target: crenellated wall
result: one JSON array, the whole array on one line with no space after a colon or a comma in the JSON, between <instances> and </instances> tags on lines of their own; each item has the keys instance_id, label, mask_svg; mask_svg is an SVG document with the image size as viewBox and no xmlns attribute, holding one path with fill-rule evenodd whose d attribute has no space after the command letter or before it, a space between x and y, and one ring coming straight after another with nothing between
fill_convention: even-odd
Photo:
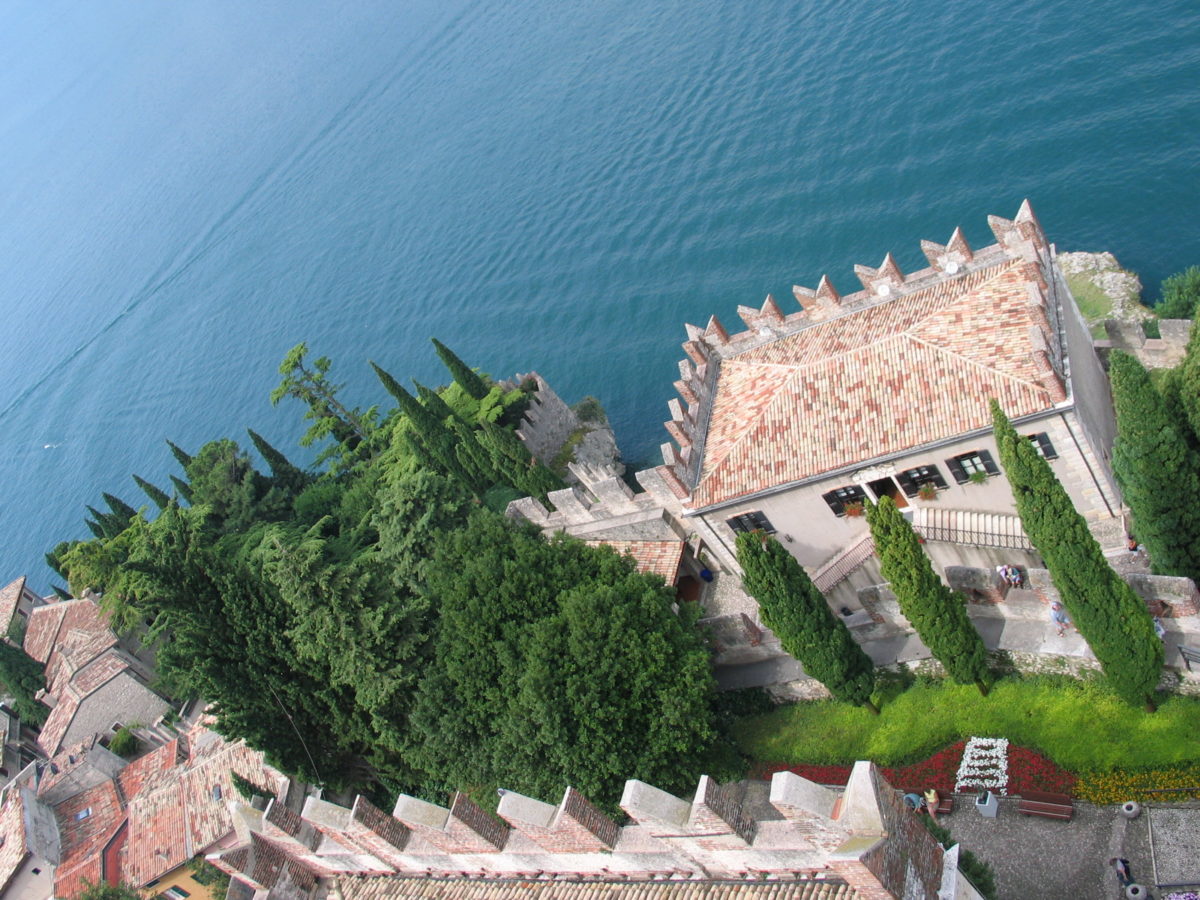
<instances>
[{"instance_id":1,"label":"crenellated wall","mask_svg":"<svg viewBox=\"0 0 1200 900\"><path fill-rule=\"evenodd\" d=\"M557 806L510 791L502 791L496 814L487 812L459 792L449 808L401 794L390 817L359 797L350 810L310 797L300 816L272 803L262 816L243 816L249 840L208 857L219 867L259 889L272 887L272 873L302 884L304 871L314 877L351 875L443 878L609 880L814 879L843 880L866 898L936 898L929 885L942 884L942 851L925 829L897 827L898 797L870 762L858 762L844 791L825 788L789 772L776 773L770 782L719 783L703 775L692 798L686 800L638 780L627 781L620 805L633 823L621 826L570 787Z\"/></svg>"}]
</instances>

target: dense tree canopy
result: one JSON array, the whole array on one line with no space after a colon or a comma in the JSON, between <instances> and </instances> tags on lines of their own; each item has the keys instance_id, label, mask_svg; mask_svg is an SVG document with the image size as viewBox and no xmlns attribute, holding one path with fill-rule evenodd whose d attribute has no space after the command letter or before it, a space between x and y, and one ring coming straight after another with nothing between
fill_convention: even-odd
<instances>
[{"instance_id":1,"label":"dense tree canopy","mask_svg":"<svg viewBox=\"0 0 1200 900\"><path fill-rule=\"evenodd\" d=\"M266 471L232 439L213 440L192 452L170 445L186 477L173 476L175 497L137 480L159 509L135 509L105 494L106 509L91 510L95 540L59 544L47 557L77 592L97 590L119 629L143 629L148 640L162 639L156 658L163 686L178 696L200 696L214 703L219 730L263 750L283 770L331 787L402 789L443 800L438 790L496 784L553 798L569 783L613 809L626 777L681 787L694 778L713 737L709 656L692 622L675 614L672 593L659 578L637 574L631 559L572 540L548 540L488 509L521 491L541 495L562 483L528 452L509 424L528 401L524 388L507 389L468 369L452 369L456 382L437 391L418 384L415 396L378 366L375 372L399 405L384 416L343 406L326 358L310 362L303 343L286 357L273 399L298 398L312 424L301 443L325 445L313 469L300 468L253 430L248 433Z\"/></svg>"}]
</instances>

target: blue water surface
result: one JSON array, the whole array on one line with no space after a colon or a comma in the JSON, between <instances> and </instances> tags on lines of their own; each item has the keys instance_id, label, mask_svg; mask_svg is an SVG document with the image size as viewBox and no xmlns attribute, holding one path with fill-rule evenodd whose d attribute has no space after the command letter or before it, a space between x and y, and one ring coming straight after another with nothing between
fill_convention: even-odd
<instances>
[{"instance_id":1,"label":"blue water surface","mask_svg":"<svg viewBox=\"0 0 1200 900\"><path fill-rule=\"evenodd\" d=\"M1163 276L1200 260L1200 8L1193 2L807 2L472 2L240 3L212 0L7 3L0 4L0 290L9 351L0 357L0 581L27 572L40 590L52 582L41 555L62 538L84 537L83 509L105 490L142 504L132 472L164 485L176 468L163 439L189 447L252 427L286 450L296 447L302 410L268 403L279 359L298 340L331 357L353 403L385 401L367 363L371 358L400 377L445 380L427 339L434 335L495 376L538 369L569 402L594 393L608 409L627 459L654 461L687 320L702 325L711 313L740 328L735 309L772 293L790 310L792 283L813 286L825 271L842 290L854 290L853 263L875 265L890 250L905 269L924 265L919 239L945 241L957 224L976 245L991 241L986 214L1012 215L1027 196L1060 249L1108 249L1141 275L1152 299Z\"/></svg>"}]
</instances>

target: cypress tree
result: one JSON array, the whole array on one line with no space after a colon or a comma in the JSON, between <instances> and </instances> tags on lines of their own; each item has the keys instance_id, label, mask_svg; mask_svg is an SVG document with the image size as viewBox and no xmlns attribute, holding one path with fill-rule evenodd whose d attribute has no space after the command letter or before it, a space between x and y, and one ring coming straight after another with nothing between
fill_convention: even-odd
<instances>
[{"instance_id":1,"label":"cypress tree","mask_svg":"<svg viewBox=\"0 0 1200 900\"><path fill-rule=\"evenodd\" d=\"M743 570L743 587L758 602L764 623L776 634L785 650L801 663L806 673L821 682L836 699L878 712L870 698L874 685L874 664L843 623L833 615L825 599L793 556L775 539L758 532L743 532L736 537L737 558Z\"/></svg>"},{"instance_id":2,"label":"cypress tree","mask_svg":"<svg viewBox=\"0 0 1200 900\"><path fill-rule=\"evenodd\" d=\"M99 523L92 519L85 519L85 524L94 536L98 539L105 540L107 536L104 530Z\"/></svg>"},{"instance_id":3,"label":"cypress tree","mask_svg":"<svg viewBox=\"0 0 1200 900\"><path fill-rule=\"evenodd\" d=\"M179 496L190 504L192 501L192 491L189 484L176 476L172 475L170 478Z\"/></svg>"},{"instance_id":4,"label":"cypress tree","mask_svg":"<svg viewBox=\"0 0 1200 900\"><path fill-rule=\"evenodd\" d=\"M479 481L480 487L485 490L502 478L496 469L489 454L479 443L472 428L456 417L449 420L450 426L456 437L455 453L464 470Z\"/></svg>"},{"instance_id":5,"label":"cypress tree","mask_svg":"<svg viewBox=\"0 0 1200 900\"><path fill-rule=\"evenodd\" d=\"M192 456L168 439L167 442L174 456L186 473L188 466L192 460Z\"/></svg>"},{"instance_id":6,"label":"cypress tree","mask_svg":"<svg viewBox=\"0 0 1200 900\"><path fill-rule=\"evenodd\" d=\"M529 495L544 499L547 493L565 486L564 482L531 455L521 440L510 430L492 423L483 423L481 429L475 432L478 441L488 452L495 467L507 483Z\"/></svg>"},{"instance_id":7,"label":"cypress tree","mask_svg":"<svg viewBox=\"0 0 1200 900\"><path fill-rule=\"evenodd\" d=\"M99 536L106 539L112 539L127 527L128 522L122 523L117 515L110 513L104 513L87 504L86 509L92 517L96 527L89 522L89 527L95 534L99 528Z\"/></svg>"},{"instance_id":8,"label":"cypress tree","mask_svg":"<svg viewBox=\"0 0 1200 900\"><path fill-rule=\"evenodd\" d=\"M1164 391L1169 394L1174 393L1186 416L1190 441L1195 446L1200 445L1200 307L1196 312L1183 360L1168 376L1168 381Z\"/></svg>"},{"instance_id":9,"label":"cypress tree","mask_svg":"<svg viewBox=\"0 0 1200 900\"><path fill-rule=\"evenodd\" d=\"M169 496L158 487L135 474L132 477L145 494L151 499L160 510L166 508L170 501Z\"/></svg>"},{"instance_id":10,"label":"cypress tree","mask_svg":"<svg viewBox=\"0 0 1200 900\"><path fill-rule=\"evenodd\" d=\"M120 499L109 493L102 493L102 496L113 513L116 516L127 526L130 520L137 515L137 510Z\"/></svg>"},{"instance_id":11,"label":"cypress tree","mask_svg":"<svg viewBox=\"0 0 1200 900\"><path fill-rule=\"evenodd\" d=\"M391 375L372 361L372 366L383 385L397 401L401 410L415 428L426 438L446 430L436 415L423 405Z\"/></svg>"},{"instance_id":12,"label":"cypress tree","mask_svg":"<svg viewBox=\"0 0 1200 900\"><path fill-rule=\"evenodd\" d=\"M953 680L962 684L975 683L982 694L987 695L987 654L983 641L967 614L965 598L945 585L934 570L911 524L900 512L891 498L886 496L876 504L867 504L867 519L880 561L881 571L897 598L900 608L932 655L941 662Z\"/></svg>"},{"instance_id":13,"label":"cypress tree","mask_svg":"<svg viewBox=\"0 0 1200 900\"><path fill-rule=\"evenodd\" d=\"M481 376L468 366L457 356L434 337L432 342L439 357L450 373L453 379L468 395L477 400L481 400L487 395L489 388Z\"/></svg>"},{"instance_id":14,"label":"cypress tree","mask_svg":"<svg viewBox=\"0 0 1200 900\"><path fill-rule=\"evenodd\" d=\"M308 474L294 464L281 452L260 435L252 429L246 429L257 450L269 467L275 484L294 494L298 494L312 480Z\"/></svg>"},{"instance_id":15,"label":"cypress tree","mask_svg":"<svg viewBox=\"0 0 1200 900\"><path fill-rule=\"evenodd\" d=\"M419 400L431 413L444 423L449 419L456 419L457 417L453 410L437 392L420 383L414 379L414 383L417 388Z\"/></svg>"},{"instance_id":16,"label":"cypress tree","mask_svg":"<svg viewBox=\"0 0 1200 900\"><path fill-rule=\"evenodd\" d=\"M1076 627L1092 649L1113 689L1129 703L1143 703L1150 712L1155 709L1153 694L1159 681L1164 658L1163 644L1156 636L1147 606L1114 571L1045 459L1038 454L1029 440L1018 435L994 398L991 403L997 446L1025 533L1044 559L1053 582Z\"/></svg>"},{"instance_id":17,"label":"cypress tree","mask_svg":"<svg viewBox=\"0 0 1200 900\"><path fill-rule=\"evenodd\" d=\"M1170 418L1164 402L1140 362L1126 352L1114 351L1110 358L1110 377L1116 414L1117 431L1112 458L1114 473L1133 515L1137 537L1147 548L1154 573L1200 579L1200 459L1188 444L1177 421Z\"/></svg>"}]
</instances>

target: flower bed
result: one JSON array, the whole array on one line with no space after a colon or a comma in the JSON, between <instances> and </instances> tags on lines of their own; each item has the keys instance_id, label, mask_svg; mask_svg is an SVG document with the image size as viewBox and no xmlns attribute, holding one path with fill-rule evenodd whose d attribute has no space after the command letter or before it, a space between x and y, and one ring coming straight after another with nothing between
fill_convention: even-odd
<instances>
[{"instance_id":1,"label":"flower bed","mask_svg":"<svg viewBox=\"0 0 1200 900\"><path fill-rule=\"evenodd\" d=\"M940 750L921 762L906 766L882 768L884 775L892 786L902 790L920 792L931 787L943 793L953 793L959 766L967 743L960 741ZM1071 794L1077 778L1034 750L1009 745L1007 749L1008 761L1008 792L1016 795L1026 789ZM852 767L845 765L799 765L771 764L754 769L753 777L768 779L777 771L789 771L820 784L845 786Z\"/></svg>"},{"instance_id":2,"label":"flower bed","mask_svg":"<svg viewBox=\"0 0 1200 900\"><path fill-rule=\"evenodd\" d=\"M1084 773L1079 776L1075 793L1079 798L1098 805L1121 803L1128 800L1169 802L1200 798L1200 764L1188 764L1176 767L1150 769L1139 771L1118 771ZM1170 790L1170 793L1155 793L1156 790Z\"/></svg>"},{"instance_id":3,"label":"flower bed","mask_svg":"<svg viewBox=\"0 0 1200 900\"><path fill-rule=\"evenodd\" d=\"M972 737L966 744L955 778L955 792L962 792L980 790L992 790L1001 795L1007 794L1008 780L1008 740L1001 738L988 738Z\"/></svg>"}]
</instances>

